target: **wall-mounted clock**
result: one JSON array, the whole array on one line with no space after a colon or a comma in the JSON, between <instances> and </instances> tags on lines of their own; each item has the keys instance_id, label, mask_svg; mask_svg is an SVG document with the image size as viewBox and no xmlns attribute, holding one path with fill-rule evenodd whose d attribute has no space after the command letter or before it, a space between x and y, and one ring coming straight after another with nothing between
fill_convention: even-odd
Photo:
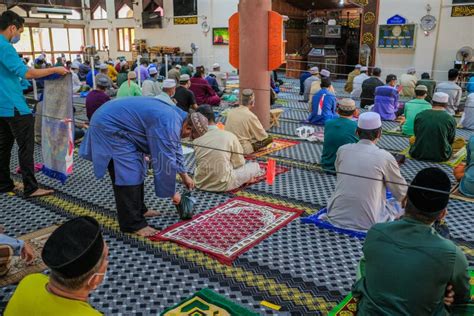
<instances>
[{"instance_id":1,"label":"wall-mounted clock","mask_svg":"<svg viewBox=\"0 0 474 316\"><path fill-rule=\"evenodd\" d=\"M420 22L422 30L426 32L429 32L433 30L436 26L437 21L435 17L429 14L426 15L422 17Z\"/></svg>"}]
</instances>

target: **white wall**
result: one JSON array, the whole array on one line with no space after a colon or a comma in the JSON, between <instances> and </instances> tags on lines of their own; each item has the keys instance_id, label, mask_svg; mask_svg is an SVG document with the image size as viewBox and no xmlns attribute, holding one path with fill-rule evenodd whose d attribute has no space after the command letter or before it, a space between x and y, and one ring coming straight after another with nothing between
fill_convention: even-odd
<instances>
[{"instance_id":1,"label":"white wall","mask_svg":"<svg viewBox=\"0 0 474 316\"><path fill-rule=\"evenodd\" d=\"M451 7L444 6L451 3L451 1L435 0L424 1L420 0L381 0L379 11L379 24L385 24L388 18L396 14L398 14L406 18L408 23L417 23L416 48L412 50L406 49L381 49L377 48L376 57L376 64L382 68L384 76L390 73L399 75L405 72L410 67L416 67L418 75L425 71L431 73L435 80L447 80L447 71L453 67L456 51L461 47L466 45L474 46L474 17L459 18L451 17ZM426 4L430 3L432 9L430 14L436 17L438 21L437 27L431 32L429 36L425 36L419 24L421 18L426 14Z\"/></svg>"},{"instance_id":2,"label":"white wall","mask_svg":"<svg viewBox=\"0 0 474 316\"><path fill-rule=\"evenodd\" d=\"M95 28L109 28L109 43L110 55L113 59L118 56L125 55L129 61L132 57L131 53L118 52L118 47L116 29L123 27L135 27L135 39L146 39L148 46L169 46L180 47L182 52L191 53L191 43L195 43L199 48L195 65L201 64L208 68L214 63L220 63L224 71L232 71L233 69L228 62L228 46L212 45L212 27L227 27L229 18L237 9L238 0L198 0L198 24L194 25L174 25L173 20L173 0L164 0L164 12L165 18L163 24L163 28L149 29L145 29L141 28L142 0L138 5L134 5L134 19L115 19L114 6L114 0L107 0L108 20L92 20L87 23L89 31L87 36L89 44L93 42L90 29ZM201 26L205 16L211 29L207 34L202 33ZM105 53L99 53L101 57L105 57Z\"/></svg>"},{"instance_id":3,"label":"white wall","mask_svg":"<svg viewBox=\"0 0 474 316\"><path fill-rule=\"evenodd\" d=\"M212 28L215 27L228 27L228 19L237 9L238 0L198 0L198 25L174 25L173 20L173 0L164 0L164 11L165 18L162 29L137 29L136 37L142 39L146 39L149 46L175 46L180 47L182 52L191 53L191 43L195 43L199 48L197 54L197 59L194 63L196 67L198 65L203 65L207 68L216 62L220 64L224 71L231 71L233 69L228 62L228 46L212 45ZM202 33L201 24L204 20L207 16L207 22L211 28L207 34ZM140 0L139 12L141 12L141 2Z\"/></svg>"}]
</instances>

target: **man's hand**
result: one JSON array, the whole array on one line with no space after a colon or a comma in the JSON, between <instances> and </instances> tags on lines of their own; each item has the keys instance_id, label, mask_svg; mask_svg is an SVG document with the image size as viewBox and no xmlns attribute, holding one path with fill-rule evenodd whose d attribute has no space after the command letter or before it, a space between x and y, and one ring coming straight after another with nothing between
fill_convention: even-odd
<instances>
[{"instance_id":1,"label":"man's hand","mask_svg":"<svg viewBox=\"0 0 474 316\"><path fill-rule=\"evenodd\" d=\"M447 306L451 306L454 302L454 297L455 293L452 285L448 284L447 288L446 289L444 300L443 300L445 305Z\"/></svg>"},{"instance_id":2,"label":"man's hand","mask_svg":"<svg viewBox=\"0 0 474 316\"><path fill-rule=\"evenodd\" d=\"M184 173L180 175L184 185L189 189L187 190L193 190L195 186L194 182L190 176L186 173Z\"/></svg>"},{"instance_id":3,"label":"man's hand","mask_svg":"<svg viewBox=\"0 0 474 316\"><path fill-rule=\"evenodd\" d=\"M57 74L63 76L69 73L69 70L64 67L54 67L53 69L55 74Z\"/></svg>"},{"instance_id":4,"label":"man's hand","mask_svg":"<svg viewBox=\"0 0 474 316\"><path fill-rule=\"evenodd\" d=\"M172 198L172 201L174 205L178 205L179 204L181 200L181 196L180 193L177 192L177 194L176 192Z\"/></svg>"},{"instance_id":5,"label":"man's hand","mask_svg":"<svg viewBox=\"0 0 474 316\"><path fill-rule=\"evenodd\" d=\"M22 259L27 263L32 263L32 262L35 258L36 257L33 249L29 244L25 242L20 254Z\"/></svg>"}]
</instances>

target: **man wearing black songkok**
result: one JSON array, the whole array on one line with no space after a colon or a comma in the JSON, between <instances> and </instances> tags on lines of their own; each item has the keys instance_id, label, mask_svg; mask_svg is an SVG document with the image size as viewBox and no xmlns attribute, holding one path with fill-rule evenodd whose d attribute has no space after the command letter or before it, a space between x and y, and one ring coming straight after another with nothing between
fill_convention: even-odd
<instances>
[{"instance_id":1,"label":"man wearing black songkok","mask_svg":"<svg viewBox=\"0 0 474 316\"><path fill-rule=\"evenodd\" d=\"M405 216L398 221L374 225L368 232L363 248L364 258L361 262L361 277L352 288L354 297L359 298L358 315L449 315L448 310L468 302L470 289L467 260L461 249L451 241L440 236L432 226L435 221L446 217L451 183L445 172L437 168L427 168L418 173L408 189Z\"/></svg>"},{"instance_id":2,"label":"man wearing black songkok","mask_svg":"<svg viewBox=\"0 0 474 316\"><path fill-rule=\"evenodd\" d=\"M50 277L43 274L32 274L26 277L21 281L6 308L4 316L30 315L43 316L57 315L66 316L97 316L102 314L94 309L88 302L89 295L103 282L108 264L108 248L103 239L98 221L90 217L85 216L76 218L65 223L56 229L51 235L45 244L42 254L42 259L50 270Z\"/></svg>"}]
</instances>

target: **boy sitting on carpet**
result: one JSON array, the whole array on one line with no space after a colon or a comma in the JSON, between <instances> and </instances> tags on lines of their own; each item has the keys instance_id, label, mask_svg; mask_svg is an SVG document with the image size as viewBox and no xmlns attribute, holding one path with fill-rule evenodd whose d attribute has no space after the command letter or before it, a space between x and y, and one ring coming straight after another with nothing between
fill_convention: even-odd
<instances>
[{"instance_id":1,"label":"boy sitting on carpet","mask_svg":"<svg viewBox=\"0 0 474 316\"><path fill-rule=\"evenodd\" d=\"M323 150L322 154L321 163L324 171L329 172L336 170L334 165L338 149L345 144L356 143L360 139L356 136L357 124L353 119L353 116L356 110L356 105L354 100L345 98L339 101L338 104L338 110L339 118L334 119L326 122L325 126Z\"/></svg>"},{"instance_id":2,"label":"boy sitting on carpet","mask_svg":"<svg viewBox=\"0 0 474 316\"><path fill-rule=\"evenodd\" d=\"M414 126L415 141L410 150L410 156L415 159L436 162L443 162L449 160L453 152L453 144L455 140L457 122L446 110L448 104L449 98L448 94L441 92L436 92L433 97L433 109L421 112L416 116Z\"/></svg>"},{"instance_id":3,"label":"boy sitting on carpet","mask_svg":"<svg viewBox=\"0 0 474 316\"><path fill-rule=\"evenodd\" d=\"M255 98L253 90L249 89L242 90L241 101L241 105L238 107L229 111L226 122L225 130L232 133L237 136L238 139L243 148L243 153L246 155L251 154L271 144L273 140L271 136L268 135L257 117L250 109L255 106Z\"/></svg>"},{"instance_id":4,"label":"boy sitting on carpet","mask_svg":"<svg viewBox=\"0 0 474 316\"><path fill-rule=\"evenodd\" d=\"M84 216L73 219L65 223L54 231L45 244L42 253L43 260L50 270L50 276L42 274L32 274L24 278L19 284L8 304L4 316L32 315L69 315L96 316L103 315L88 304L89 295L103 282L108 266L108 248L102 236L99 223L91 217Z\"/></svg>"},{"instance_id":5,"label":"boy sitting on carpet","mask_svg":"<svg viewBox=\"0 0 474 316\"><path fill-rule=\"evenodd\" d=\"M359 299L358 315L450 315L446 306L469 302L470 290L467 260L461 249L451 241L440 236L432 226L435 221L446 217L451 185L449 178L440 168L427 168L418 173L408 190L408 198L404 217L398 221L374 225L368 232L363 248L364 258L360 263L362 278L355 283L352 292L354 297Z\"/></svg>"},{"instance_id":6,"label":"boy sitting on carpet","mask_svg":"<svg viewBox=\"0 0 474 316\"><path fill-rule=\"evenodd\" d=\"M227 131L218 129L215 122L214 110L208 105L202 105L196 110L208 119L208 130L193 141L195 146L196 168L194 175L195 184L198 189L214 192L219 192L230 191L238 188L261 174L261 170L258 162L251 162L245 163L245 159L243 153L243 149L237 137L233 134Z\"/></svg>"},{"instance_id":7,"label":"boy sitting on carpet","mask_svg":"<svg viewBox=\"0 0 474 316\"><path fill-rule=\"evenodd\" d=\"M335 191L327 207L328 211L327 220L333 225L340 228L363 231L367 230L376 223L391 221L403 214L399 204L405 197L407 188L405 179L401 176L399 165L392 154L376 146L377 141L382 137L382 124L380 115L374 112L367 112L360 115L358 123L357 134L361 140L357 143L344 145L338 149L335 165L337 176ZM387 187L397 201L387 201L386 196Z\"/></svg>"}]
</instances>

